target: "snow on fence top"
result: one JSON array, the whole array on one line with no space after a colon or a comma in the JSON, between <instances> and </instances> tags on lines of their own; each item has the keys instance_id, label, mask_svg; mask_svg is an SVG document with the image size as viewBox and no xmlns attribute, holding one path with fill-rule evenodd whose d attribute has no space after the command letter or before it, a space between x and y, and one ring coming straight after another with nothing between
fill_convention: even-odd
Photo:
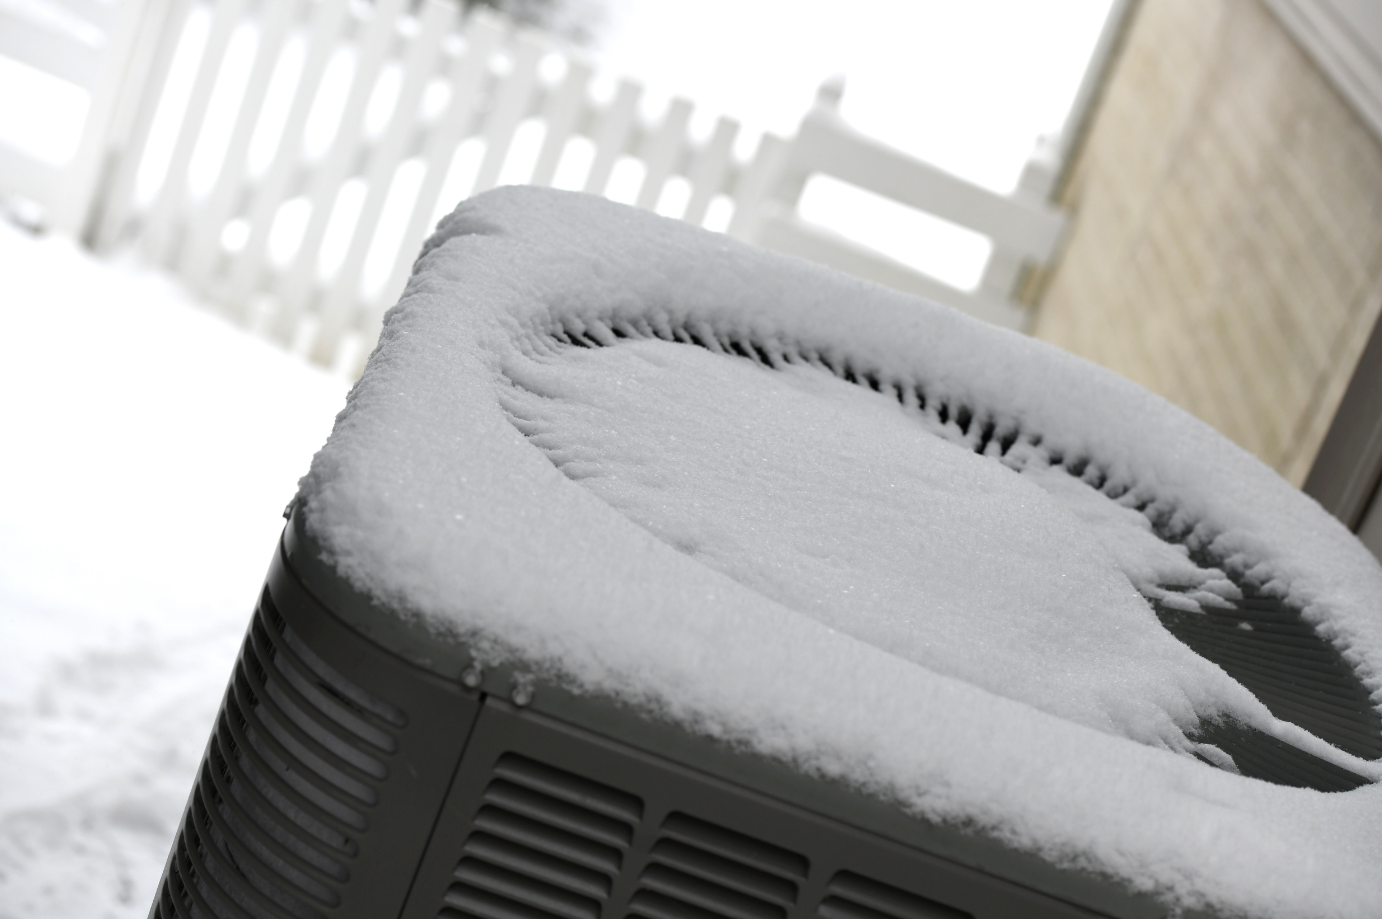
<instances>
[{"instance_id":1,"label":"snow on fence top","mask_svg":"<svg viewBox=\"0 0 1382 919\"><path fill-rule=\"evenodd\" d=\"M594 197L513 187L463 202L431 239L332 435L301 484L299 507L327 562L361 591L474 647L487 662L517 662L576 691L612 696L653 715L876 794L928 819L964 824L1060 864L1093 870L1182 906L1209 906L1266 916L1371 915L1382 898L1382 785L1335 794L1268 784L1205 765L1229 757L1193 738L1198 725L1230 718L1375 781L1382 770L1277 719L1238 683L1163 631L1144 597L1193 612L1231 602L1246 588L1289 600L1344 652L1374 694L1382 687L1382 569L1338 523L1256 460L1162 399L1077 358L930 303Z\"/></svg>"}]
</instances>

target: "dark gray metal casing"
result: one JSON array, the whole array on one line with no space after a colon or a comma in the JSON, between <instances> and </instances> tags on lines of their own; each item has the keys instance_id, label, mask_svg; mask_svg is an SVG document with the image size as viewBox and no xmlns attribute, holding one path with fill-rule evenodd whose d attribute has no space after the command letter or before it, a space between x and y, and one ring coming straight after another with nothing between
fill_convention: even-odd
<instances>
[{"instance_id":1,"label":"dark gray metal casing","mask_svg":"<svg viewBox=\"0 0 1382 919\"><path fill-rule=\"evenodd\" d=\"M576 696L507 667L478 671L465 647L368 601L323 564L295 513L271 565L153 906L150 918L345 919L467 917L479 919L992 919L1007 917L1164 916L1167 908L1106 879L1060 868L982 836L912 818L885 802L678 729L607 700Z\"/></svg>"}]
</instances>

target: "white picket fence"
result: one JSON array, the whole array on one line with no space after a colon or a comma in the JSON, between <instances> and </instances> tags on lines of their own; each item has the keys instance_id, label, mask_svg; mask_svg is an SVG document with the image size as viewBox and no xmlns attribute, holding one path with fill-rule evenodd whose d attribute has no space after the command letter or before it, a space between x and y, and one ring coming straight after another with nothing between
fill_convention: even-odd
<instances>
[{"instance_id":1,"label":"white picket fence","mask_svg":"<svg viewBox=\"0 0 1382 919\"><path fill-rule=\"evenodd\" d=\"M0 193L22 195L47 207L52 225L78 233L98 252L131 242L231 315L325 364L354 373L375 340L383 312L397 299L420 243L439 215L463 197L504 182L565 185L604 195L616 173L640 176L631 203L702 225L715 210L731 235L937 299L1007 326L1022 327L1026 313L1011 299L1021 266L1049 261L1060 242L1064 219L1045 202L1056 163L1035 157L1013 196L1001 196L952 176L853 131L838 115L841 84L827 82L793 139L764 135L755 155L741 162L734 154L737 122L722 117L706 139L689 136L693 104L676 98L654 124L640 115L640 85L624 79L608 98L594 94L592 64L541 36L480 13L461 19L457 4L440 0L98 0L47 0L100 20L108 39L79 67L60 63L78 57L9 29L0 34L0 50L90 89L93 104L79 155L63 173L42 173L0 146ZM804 183L813 175L827 175L984 234L993 241L993 253L977 290L960 291L797 216Z\"/></svg>"}]
</instances>

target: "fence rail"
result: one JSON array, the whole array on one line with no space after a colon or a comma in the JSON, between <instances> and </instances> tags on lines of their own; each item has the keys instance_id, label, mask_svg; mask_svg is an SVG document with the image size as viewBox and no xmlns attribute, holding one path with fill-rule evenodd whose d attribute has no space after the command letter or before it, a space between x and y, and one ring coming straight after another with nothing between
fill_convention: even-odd
<instances>
[{"instance_id":1,"label":"fence rail","mask_svg":"<svg viewBox=\"0 0 1382 919\"><path fill-rule=\"evenodd\" d=\"M12 178L0 191L28 196L51 209L54 225L79 232L98 252L129 242L240 320L326 364L355 372L377 335L382 314L403 289L412 255L438 216L456 200L501 182L555 183L605 195L619 171L642 172L629 201L701 225L717 210L732 235L950 303L991 321L1020 328L1025 313L1010 297L1021 265L1049 261L1059 243L1064 219L1044 202L1053 164L1036 157L1013 196L997 195L934 168L852 130L837 114L841 85L827 83L793 139L764 135L754 156L742 162L733 154L739 124L723 116L705 139L689 135L693 104L677 98L654 123L640 115L640 85L620 80L609 99L593 94L594 70L589 61L481 11L462 19L456 4L434 0L141 0L60 0L78 11L101 8L110 37L79 73L61 62L51 71L88 87L95 101L80 155L66 175L82 175L63 190L61 176L28 175L13 152L0 147L0 172ZM816 173L836 178L982 233L995 244L984 278L975 291L958 290L796 216L805 182ZM331 141L312 143L312 130Z\"/></svg>"}]
</instances>

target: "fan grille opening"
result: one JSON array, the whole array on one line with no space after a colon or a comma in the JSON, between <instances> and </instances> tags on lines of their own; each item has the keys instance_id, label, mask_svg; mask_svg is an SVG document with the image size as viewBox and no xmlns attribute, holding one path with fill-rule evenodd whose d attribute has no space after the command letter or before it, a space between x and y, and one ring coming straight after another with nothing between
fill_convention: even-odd
<instances>
[{"instance_id":1,"label":"fan grille opening","mask_svg":"<svg viewBox=\"0 0 1382 919\"><path fill-rule=\"evenodd\" d=\"M322 919L338 906L359 850L358 839L370 829L366 811L379 800L378 788L389 772L382 758L397 747L392 731L406 723L405 713L343 677L310 652L277 611L266 589L254 614L208 746L153 914L158 919L190 919L195 916L249 919Z\"/></svg>"},{"instance_id":2,"label":"fan grille opening","mask_svg":"<svg viewBox=\"0 0 1382 919\"><path fill-rule=\"evenodd\" d=\"M898 401L931 433L1018 470L1025 460L1015 460L1015 447L1027 458L1035 455L1115 502L1134 492L1139 499L1130 506L1147 517L1156 536L1166 543L1185 547L1200 567L1221 569L1244 598L1223 608L1205 606L1200 613L1175 609L1153 596L1145 596L1165 628L1196 653L1218 665L1250 691L1277 717L1299 726L1348 753L1364 759L1382 758L1382 718L1364 684L1336 647L1301 616L1301 612L1277 598L1265 595L1237 568L1205 551L1213 535L1152 490L1114 479L1096 457L1066 453L1044 445L1043 433L1025 429L996 411L934 396L919 382L892 378L856 363L836 351L775 341L762 342L701 323L681 326L624 320L605 322L588 319L581 323L559 324L544 330L549 344L586 348L609 347L624 341L652 338L690 345L773 369L794 365L809 365ZM1195 739L1218 746L1233 757L1242 774L1282 784L1328 791L1349 790L1370 781L1242 725L1204 723Z\"/></svg>"}]
</instances>

